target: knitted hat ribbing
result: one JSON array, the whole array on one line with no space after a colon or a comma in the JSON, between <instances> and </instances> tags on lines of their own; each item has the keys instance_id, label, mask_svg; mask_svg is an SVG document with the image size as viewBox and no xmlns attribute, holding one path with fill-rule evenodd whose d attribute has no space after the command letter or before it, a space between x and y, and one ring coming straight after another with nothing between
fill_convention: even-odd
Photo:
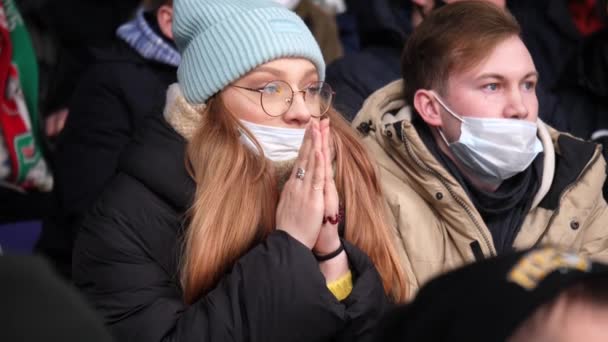
<instances>
[{"instance_id":1,"label":"knitted hat ribbing","mask_svg":"<svg viewBox=\"0 0 608 342\"><path fill-rule=\"evenodd\" d=\"M174 4L173 35L182 56L177 75L186 100L191 103L205 103L207 99L231 83L258 66L278 58L287 57L299 57L309 59L316 67L321 81L325 75L325 64L319 47L305 23L293 12L271 1L265 0L175 0Z\"/></svg>"}]
</instances>

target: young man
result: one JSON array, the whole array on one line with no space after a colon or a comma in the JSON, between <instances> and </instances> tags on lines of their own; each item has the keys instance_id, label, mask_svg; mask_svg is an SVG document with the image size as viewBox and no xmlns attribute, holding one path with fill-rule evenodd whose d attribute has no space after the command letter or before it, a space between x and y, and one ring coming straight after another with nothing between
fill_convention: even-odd
<instances>
[{"instance_id":1,"label":"young man","mask_svg":"<svg viewBox=\"0 0 608 342\"><path fill-rule=\"evenodd\" d=\"M513 250L548 243L566 247L592 257L608 260L608 210L601 193L606 165L599 147L554 130L538 119L539 108L535 90L538 75L530 54L519 37L521 27L508 12L492 4L476 1L464 1L442 7L424 20L407 42L402 59L402 79L390 84L369 97L353 124L365 135L364 139L381 166L381 181L395 220L404 267L411 282L412 294L433 275L470 262Z\"/></svg>"}]
</instances>

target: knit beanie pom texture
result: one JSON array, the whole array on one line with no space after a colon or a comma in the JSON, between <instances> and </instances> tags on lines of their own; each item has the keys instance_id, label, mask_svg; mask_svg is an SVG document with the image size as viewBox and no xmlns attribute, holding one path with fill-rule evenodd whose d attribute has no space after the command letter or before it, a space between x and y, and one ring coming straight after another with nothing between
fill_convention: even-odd
<instances>
[{"instance_id":1,"label":"knit beanie pom texture","mask_svg":"<svg viewBox=\"0 0 608 342\"><path fill-rule=\"evenodd\" d=\"M292 57L309 59L316 67L321 81L325 75L325 64L319 47L305 23L293 12L269 0L175 0L174 5L173 33L175 41L182 55L182 59L178 69L177 76L187 102L198 104L204 103L214 94L260 65L279 58Z\"/></svg>"}]
</instances>

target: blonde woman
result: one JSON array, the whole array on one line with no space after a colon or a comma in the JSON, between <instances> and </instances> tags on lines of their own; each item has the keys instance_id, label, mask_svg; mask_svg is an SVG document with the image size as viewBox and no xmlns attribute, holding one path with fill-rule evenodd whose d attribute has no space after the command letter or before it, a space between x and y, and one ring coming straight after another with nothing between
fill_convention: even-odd
<instances>
[{"instance_id":1,"label":"blonde woman","mask_svg":"<svg viewBox=\"0 0 608 342\"><path fill-rule=\"evenodd\" d=\"M120 171L85 219L75 246L73 272L75 281L99 311L119 341L295 341L366 340L389 300L400 302L406 298L406 281L398 263L379 185L369 157L349 126L331 106L334 93L323 80L325 67L319 48L303 22L293 13L270 1L226 1L178 0L174 3L174 36L183 58L178 70L179 83L169 88L164 122L150 121L124 156Z\"/></svg>"}]
</instances>

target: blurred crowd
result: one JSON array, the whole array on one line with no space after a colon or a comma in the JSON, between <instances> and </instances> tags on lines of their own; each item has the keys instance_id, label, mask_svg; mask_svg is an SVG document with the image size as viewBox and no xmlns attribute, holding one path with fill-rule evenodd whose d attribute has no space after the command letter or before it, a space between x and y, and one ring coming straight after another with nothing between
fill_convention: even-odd
<instances>
[{"instance_id":1,"label":"blurred crowd","mask_svg":"<svg viewBox=\"0 0 608 342\"><path fill-rule=\"evenodd\" d=\"M0 252L36 253L45 257L62 279L44 272L41 279L27 278L23 281L59 282L72 281L74 244L84 220L130 154L133 141L142 139L149 118L162 119L166 113L166 96L168 87L177 82L184 42L174 35L174 7L177 0L0 0L0 7L0 144ZM536 89L540 120L554 129L602 146L604 156L608 156L608 0L487 0L512 12L521 27L521 38L531 55L538 74ZM435 11L458 0L273 0L299 15L315 38L327 66L325 82L333 89L333 107L365 135L374 129L373 118L357 114L376 99L378 90L403 77L404 46L416 28ZM391 340L402 331L406 340L482 340L488 328L473 336L452 327L469 323L463 318L452 325L446 323L448 314L458 313L480 323L490 316L499 320L503 312L491 309L486 316L483 300L464 301L484 291L465 290L468 283L493 272L488 278L497 291L515 291L519 302L491 304L503 306L515 319L507 318L504 326L484 325L501 332L499 340L512 336L512 341L531 340L518 337L541 333L534 320L521 327L522 318L544 304L559 305L560 300L578 302L607 300L579 294L586 286L595 289L606 284L585 276L574 290L564 284L575 279L555 280L536 292L549 293L546 298L535 292L514 290L503 284L496 285L525 253L480 265L478 269L448 275L424 288L412 307L396 311L384 322L387 334L381 340ZM65 309L90 313L83 300L62 284L52 288L71 297L65 300L75 304ZM471 308L450 311L449 307L435 317L432 301L448 301L467 293L452 305ZM91 332L103 329L91 316L81 316L83 326L92 325ZM81 331L63 340L94 340ZM22 267L44 268L49 266L28 259ZM436 326L447 332L442 339L430 327ZM605 276L607 271L598 264L593 272ZM440 290L454 287L464 289L450 293ZM564 173L577 166L561 164ZM516 307L523 302L537 303L524 308ZM3 268L0 261L0 282L4 283ZM581 265L571 263L569 267L577 272ZM50 330L65 323L60 322L44 328ZM608 197L608 186L603 185L603 195ZM28 288L33 294L47 290ZM413 322L407 330L401 321ZM183 184L177 184L175 192L185 188ZM551 258L568 258L560 254ZM6 258L6 262L22 262ZM417 273L415 265L409 273Z\"/></svg>"}]
</instances>

